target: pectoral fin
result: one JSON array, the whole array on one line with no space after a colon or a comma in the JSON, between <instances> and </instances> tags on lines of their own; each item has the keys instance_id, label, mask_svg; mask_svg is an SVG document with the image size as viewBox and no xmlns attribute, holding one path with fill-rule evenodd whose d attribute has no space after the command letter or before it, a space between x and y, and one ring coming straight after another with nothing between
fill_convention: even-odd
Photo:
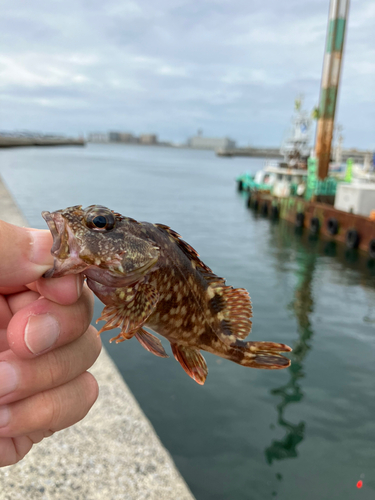
<instances>
[{"instance_id":1,"label":"pectoral fin","mask_svg":"<svg viewBox=\"0 0 375 500\"><path fill-rule=\"evenodd\" d=\"M189 376L199 384L202 385L204 384L208 373L208 369L204 357L200 354L199 350L177 345L178 344L171 344L173 354L176 360L180 363L182 367Z\"/></svg>"},{"instance_id":2,"label":"pectoral fin","mask_svg":"<svg viewBox=\"0 0 375 500\"><path fill-rule=\"evenodd\" d=\"M135 334L135 336L142 346L147 350L155 355L159 357L167 358L169 357L165 351L159 339L142 328L140 328Z\"/></svg>"},{"instance_id":3,"label":"pectoral fin","mask_svg":"<svg viewBox=\"0 0 375 500\"><path fill-rule=\"evenodd\" d=\"M144 324L155 308L159 298L159 293L149 284L140 284L135 294L133 293L126 295L124 289L117 289L115 295L112 300L104 309L101 316L97 321L106 321L106 323L98 333L116 328L121 328L120 335L111 340L121 341L132 337L140 327ZM128 301L127 297L132 297Z\"/></svg>"}]
</instances>

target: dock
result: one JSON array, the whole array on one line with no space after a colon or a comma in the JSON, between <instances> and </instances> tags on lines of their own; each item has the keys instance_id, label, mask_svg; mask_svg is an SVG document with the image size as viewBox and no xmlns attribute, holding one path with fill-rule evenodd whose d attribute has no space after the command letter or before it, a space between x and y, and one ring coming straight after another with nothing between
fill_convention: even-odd
<instances>
[{"instance_id":1,"label":"dock","mask_svg":"<svg viewBox=\"0 0 375 500\"><path fill-rule=\"evenodd\" d=\"M280 152L280 148L274 148L248 147L246 148L224 149L215 151L217 156L226 157L233 157L237 156L250 157L262 158L271 159L282 159L283 156ZM374 151L368 150L361 150L353 148L351 149L346 149L342 150L342 162L346 162L350 158L355 162L363 162L364 158L368 156L372 157Z\"/></svg>"},{"instance_id":2,"label":"dock","mask_svg":"<svg viewBox=\"0 0 375 500\"><path fill-rule=\"evenodd\" d=\"M296 229L300 230L304 228L314 237L320 235L323 239L338 241L343 244L350 250L358 249L371 258L375 258L375 219L368 217L335 209L333 205L326 203L324 199L308 200L295 196L290 196L283 198L277 197L266 191L249 191L247 201L247 207L257 212L275 219L279 217L286 220L295 225Z\"/></svg>"},{"instance_id":3,"label":"dock","mask_svg":"<svg viewBox=\"0 0 375 500\"><path fill-rule=\"evenodd\" d=\"M0 468L0 496L2 500L21 500L25 499L40 500L52 499L67 500L101 500L105 499L148 500L195 500L169 454L160 441L154 429L144 414L103 346L101 354L91 370L99 384L99 398L85 418L74 426L56 433L33 447L29 454L16 465ZM28 225L0 177L0 219L22 226Z\"/></svg>"},{"instance_id":4,"label":"dock","mask_svg":"<svg viewBox=\"0 0 375 500\"><path fill-rule=\"evenodd\" d=\"M86 141L82 138L76 138L53 136L9 136L4 136L0 135L0 148L24 147L37 146L43 147L48 146L84 146Z\"/></svg>"},{"instance_id":5,"label":"dock","mask_svg":"<svg viewBox=\"0 0 375 500\"><path fill-rule=\"evenodd\" d=\"M216 151L217 156L227 157L240 156L252 157L274 159L281 159L282 157L280 152L280 148L244 147L245 148L220 149Z\"/></svg>"}]
</instances>

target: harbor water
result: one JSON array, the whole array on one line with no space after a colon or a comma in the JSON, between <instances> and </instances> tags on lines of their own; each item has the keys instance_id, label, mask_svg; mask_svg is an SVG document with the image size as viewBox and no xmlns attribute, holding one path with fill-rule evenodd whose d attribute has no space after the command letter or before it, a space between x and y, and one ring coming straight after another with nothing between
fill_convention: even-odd
<instances>
[{"instance_id":1,"label":"harbor water","mask_svg":"<svg viewBox=\"0 0 375 500\"><path fill-rule=\"evenodd\" d=\"M296 231L292 225L284 221L273 222L248 210L244 196L236 191L235 177L246 170L253 172L262 167L263 160L251 158L218 158L210 151L136 146L91 144L84 148L32 148L0 150L0 173L32 227L46 228L40 213L74 205L102 204L132 218L168 224L198 251L203 261L230 285L247 288L252 298L254 313L251 339L283 342L293 347L291 367L280 372L249 369L205 353L210 373L203 388L189 378L174 359L167 342L162 339L170 359L157 358L143 349L135 339L116 345L107 342L117 332L107 332L101 336L108 351L190 487L197 500L262 500L275 498L285 500L346 500L375 498L375 262L356 252L348 252L343 246ZM102 306L97 300L94 317L99 317Z\"/></svg>"}]
</instances>

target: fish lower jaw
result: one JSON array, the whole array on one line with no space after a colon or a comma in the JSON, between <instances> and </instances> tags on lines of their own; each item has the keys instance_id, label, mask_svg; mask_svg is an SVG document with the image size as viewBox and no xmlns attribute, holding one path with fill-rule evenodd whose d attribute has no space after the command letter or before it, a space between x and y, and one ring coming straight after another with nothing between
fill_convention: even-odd
<instances>
[{"instance_id":1,"label":"fish lower jaw","mask_svg":"<svg viewBox=\"0 0 375 500\"><path fill-rule=\"evenodd\" d=\"M54 267L47 271L44 275L45 278L51 278L51 277L55 278L64 276L68 274L77 274L81 273L86 270L88 266L82 260L69 257L68 259L62 260L55 258Z\"/></svg>"}]
</instances>

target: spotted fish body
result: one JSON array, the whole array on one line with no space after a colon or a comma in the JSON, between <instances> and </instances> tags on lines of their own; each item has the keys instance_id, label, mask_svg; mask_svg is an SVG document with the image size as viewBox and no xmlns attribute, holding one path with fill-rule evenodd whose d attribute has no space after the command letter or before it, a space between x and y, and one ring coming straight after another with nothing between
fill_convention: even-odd
<instances>
[{"instance_id":1,"label":"spotted fish body","mask_svg":"<svg viewBox=\"0 0 375 500\"><path fill-rule=\"evenodd\" d=\"M100 332L119 327L121 332L114 340L120 342L135 337L149 351L160 357L168 357L159 339L143 328L147 327L170 341L174 356L189 375L200 384L204 384L208 371L207 366L200 350L207 351L245 366L257 368L276 369L289 366L290 361L278 353L291 351L287 345L270 342L250 342L244 340L250 332L252 312L250 297L245 289L235 289L225 284L225 280L217 276L200 260L196 251L168 226L137 221L120 215L102 206L91 206L84 210L80 205L51 213L42 212L54 238L52 250L55 259L53 268L46 273L45 277L57 277L72 273L84 273L88 285L105 305L102 315L99 320L107 321Z\"/></svg>"}]
</instances>

